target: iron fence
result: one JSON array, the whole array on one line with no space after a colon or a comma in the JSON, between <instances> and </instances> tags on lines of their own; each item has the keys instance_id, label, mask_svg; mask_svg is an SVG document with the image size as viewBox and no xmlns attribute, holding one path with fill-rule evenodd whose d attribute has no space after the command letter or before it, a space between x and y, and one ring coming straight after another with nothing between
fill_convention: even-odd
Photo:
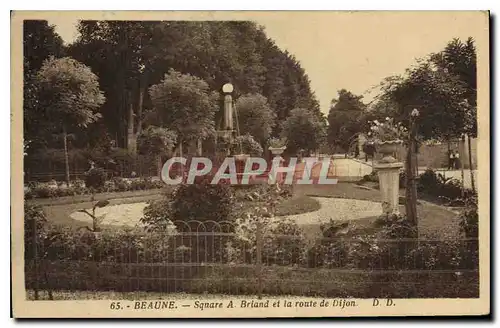
<instances>
[{"instance_id":1,"label":"iron fence","mask_svg":"<svg viewBox=\"0 0 500 328\"><path fill-rule=\"evenodd\" d=\"M105 231L101 232L60 230L37 232L35 227L26 239L25 268L26 288L32 291L35 299L40 299L40 291L46 291L51 299L53 291L120 292L201 293L226 294L323 296L328 297L479 297L478 266L478 239L441 240L433 239L390 239L332 236L326 237L319 232L305 235L297 230L258 221L242 225L229 222L179 221L160 231L149 231L139 228L128 231Z\"/></svg>"}]
</instances>

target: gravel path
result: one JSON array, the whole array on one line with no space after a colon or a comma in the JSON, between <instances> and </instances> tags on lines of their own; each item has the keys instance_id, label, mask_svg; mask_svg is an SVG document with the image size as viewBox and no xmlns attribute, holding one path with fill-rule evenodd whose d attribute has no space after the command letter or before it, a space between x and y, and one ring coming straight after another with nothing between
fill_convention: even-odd
<instances>
[{"instance_id":1,"label":"gravel path","mask_svg":"<svg viewBox=\"0 0 500 328\"><path fill-rule=\"evenodd\" d=\"M288 216L302 225L317 224L331 220L353 220L380 215L381 213L381 207L380 203L362 200L334 198L312 197L320 202L321 208L317 211ZM96 209L96 216L103 216L102 224L111 225L119 225L134 226L138 224L143 214L143 210L147 205L146 201L141 203L122 204L112 205L102 208ZM74 212L70 215L73 219L91 224L92 220L86 213Z\"/></svg>"}]
</instances>

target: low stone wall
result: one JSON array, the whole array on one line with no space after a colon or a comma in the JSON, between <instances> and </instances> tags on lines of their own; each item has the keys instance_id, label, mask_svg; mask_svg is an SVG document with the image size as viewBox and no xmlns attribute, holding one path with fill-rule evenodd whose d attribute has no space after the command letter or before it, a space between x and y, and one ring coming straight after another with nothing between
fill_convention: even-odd
<instances>
[{"instance_id":1,"label":"low stone wall","mask_svg":"<svg viewBox=\"0 0 500 328\"><path fill-rule=\"evenodd\" d=\"M448 143L442 143L437 145L422 145L417 156L418 166L436 168L444 168L448 167L448 160L449 156L448 151ZM455 141L450 143L450 149L454 151L458 150L460 157L460 161L462 161L465 169L469 169L469 156L467 139L464 141ZM471 139L472 169L476 169L477 165L477 140L474 138ZM395 157L400 161L404 161L406 154L406 147L402 147ZM375 160L379 160L382 155L377 153L375 156ZM361 157L362 158L364 158L364 153Z\"/></svg>"}]
</instances>

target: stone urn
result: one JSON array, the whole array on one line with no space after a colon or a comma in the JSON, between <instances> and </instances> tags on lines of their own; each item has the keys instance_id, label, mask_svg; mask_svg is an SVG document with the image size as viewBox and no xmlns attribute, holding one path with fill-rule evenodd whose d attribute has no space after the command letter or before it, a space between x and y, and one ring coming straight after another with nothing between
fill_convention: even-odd
<instances>
[{"instance_id":1,"label":"stone urn","mask_svg":"<svg viewBox=\"0 0 500 328\"><path fill-rule=\"evenodd\" d=\"M241 161L243 162L247 160L250 156L249 154L236 154L232 156L234 157L236 161Z\"/></svg>"},{"instance_id":2,"label":"stone urn","mask_svg":"<svg viewBox=\"0 0 500 328\"><path fill-rule=\"evenodd\" d=\"M397 152L398 152L403 142L402 140L390 140L386 141L380 141L376 143L377 148L377 152L381 153L382 154L382 158L379 163L393 163L397 162L396 158L392 155Z\"/></svg>"},{"instance_id":3,"label":"stone urn","mask_svg":"<svg viewBox=\"0 0 500 328\"><path fill-rule=\"evenodd\" d=\"M283 147L268 147L268 148L274 156L276 156L280 155L286 150L286 146L281 146Z\"/></svg>"}]
</instances>

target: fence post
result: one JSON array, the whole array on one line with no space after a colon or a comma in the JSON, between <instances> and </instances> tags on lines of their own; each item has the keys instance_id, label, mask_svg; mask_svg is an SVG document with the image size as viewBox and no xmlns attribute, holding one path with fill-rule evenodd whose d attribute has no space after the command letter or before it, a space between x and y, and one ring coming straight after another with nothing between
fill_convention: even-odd
<instances>
[{"instance_id":1,"label":"fence post","mask_svg":"<svg viewBox=\"0 0 500 328\"><path fill-rule=\"evenodd\" d=\"M258 296L258 300L262 298L262 238L261 223L260 219L258 219L256 225L257 225L256 234L256 266L257 272L258 288L257 292Z\"/></svg>"}]
</instances>

